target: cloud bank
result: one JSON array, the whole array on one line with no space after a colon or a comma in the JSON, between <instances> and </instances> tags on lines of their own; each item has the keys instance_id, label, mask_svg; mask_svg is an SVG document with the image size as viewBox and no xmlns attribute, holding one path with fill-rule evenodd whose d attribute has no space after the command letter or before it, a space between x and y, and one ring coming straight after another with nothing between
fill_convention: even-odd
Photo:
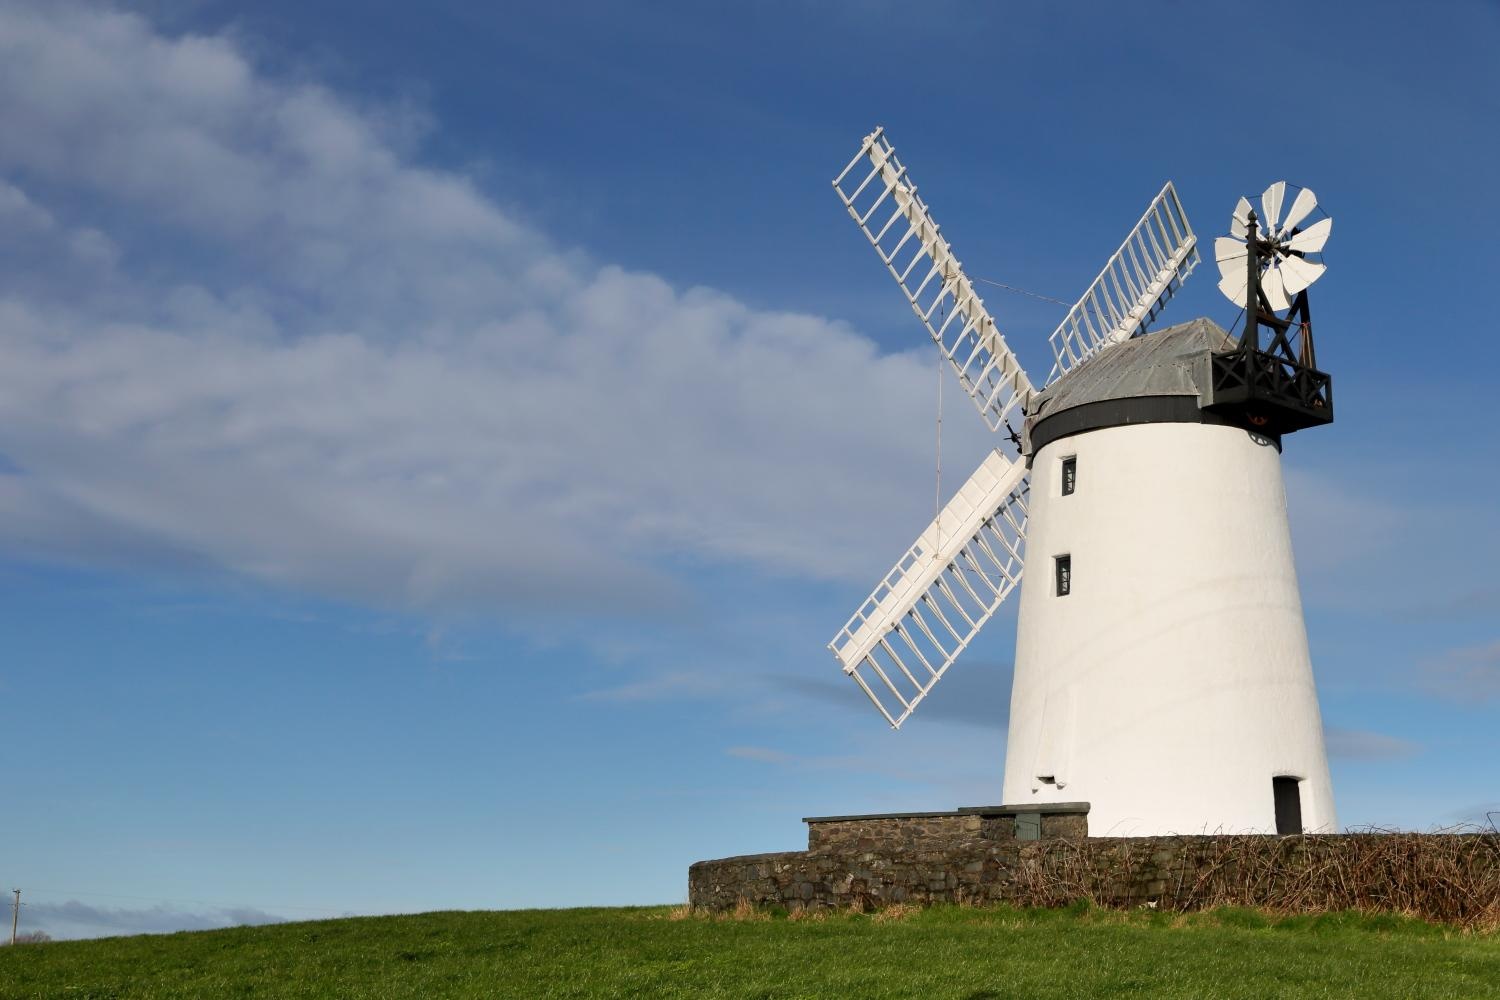
<instances>
[{"instance_id":1,"label":"cloud bank","mask_svg":"<svg viewBox=\"0 0 1500 1000\"><path fill-rule=\"evenodd\" d=\"M1479 645L1453 649L1422 664L1422 679L1429 692L1466 704L1481 704L1500 697L1500 640Z\"/></svg>"},{"instance_id":2,"label":"cloud bank","mask_svg":"<svg viewBox=\"0 0 1500 1000\"><path fill-rule=\"evenodd\" d=\"M1417 744L1402 738L1375 732L1334 727L1326 727L1325 732L1326 751L1331 758L1368 761L1397 759L1413 756L1422 750Z\"/></svg>"},{"instance_id":3,"label":"cloud bank","mask_svg":"<svg viewBox=\"0 0 1500 1000\"><path fill-rule=\"evenodd\" d=\"M286 918L252 907L229 907L198 911L178 909L162 904L146 908L96 907L74 899L59 903L31 902L25 906L25 918L31 929L41 929L56 937L98 936L108 934L164 933L285 922Z\"/></svg>"},{"instance_id":4,"label":"cloud bank","mask_svg":"<svg viewBox=\"0 0 1500 1000\"><path fill-rule=\"evenodd\" d=\"M660 277L591 261L529 228L467 176L420 163L409 109L365 107L309 82L264 73L231 36L166 36L141 17L93 7L48 5L0 9L0 332L0 548L26 557L171 572L222 573L338 598L400 608L639 610L677 601L681 566L724 562L776 574L870 581L920 525L923 498L912 479L930 474L931 366L924 354L885 354L847 326L818 317L755 310L714 289L677 289ZM892 551L868 552L868 540L890 538Z\"/></svg>"}]
</instances>

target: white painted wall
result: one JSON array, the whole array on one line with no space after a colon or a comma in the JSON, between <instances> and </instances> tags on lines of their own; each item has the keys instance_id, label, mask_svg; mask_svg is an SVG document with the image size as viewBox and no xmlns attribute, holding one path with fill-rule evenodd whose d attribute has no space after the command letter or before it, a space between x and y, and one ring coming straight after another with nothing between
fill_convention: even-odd
<instances>
[{"instance_id":1,"label":"white painted wall","mask_svg":"<svg viewBox=\"0 0 1500 1000\"><path fill-rule=\"evenodd\" d=\"M1035 455L1003 794L1007 804L1087 800L1091 836L1218 832L1275 832L1272 776L1300 777L1302 819L1307 832L1333 832L1336 818L1291 546L1279 452L1241 430L1221 426L1160 423L1109 428L1055 441ZM1072 592L1055 596L1053 557L1072 556ZM1077 491L1061 496L1061 459L1077 455Z\"/></svg>"}]
</instances>

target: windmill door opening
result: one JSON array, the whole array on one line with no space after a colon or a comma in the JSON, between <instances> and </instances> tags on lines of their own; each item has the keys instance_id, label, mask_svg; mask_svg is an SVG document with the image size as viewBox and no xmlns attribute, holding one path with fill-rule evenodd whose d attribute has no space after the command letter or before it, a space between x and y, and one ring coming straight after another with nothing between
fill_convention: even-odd
<instances>
[{"instance_id":1,"label":"windmill door opening","mask_svg":"<svg viewBox=\"0 0 1500 1000\"><path fill-rule=\"evenodd\" d=\"M1297 835L1303 833L1300 796L1300 779L1288 776L1273 777L1276 831L1278 835Z\"/></svg>"}]
</instances>

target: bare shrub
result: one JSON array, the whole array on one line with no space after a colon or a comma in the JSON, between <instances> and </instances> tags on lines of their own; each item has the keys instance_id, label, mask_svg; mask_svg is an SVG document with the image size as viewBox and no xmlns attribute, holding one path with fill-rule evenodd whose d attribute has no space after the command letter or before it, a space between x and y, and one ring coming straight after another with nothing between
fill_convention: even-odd
<instances>
[{"instance_id":1,"label":"bare shrub","mask_svg":"<svg viewBox=\"0 0 1500 1000\"><path fill-rule=\"evenodd\" d=\"M44 931L36 930L28 932L17 934L14 943L18 945L50 942L53 939ZM8 937L0 941L0 945L10 945Z\"/></svg>"},{"instance_id":2,"label":"bare shrub","mask_svg":"<svg viewBox=\"0 0 1500 1000\"><path fill-rule=\"evenodd\" d=\"M1018 860L1007 896L1015 905L1054 907L1078 900L1109 907L1136 907L1149 902L1161 911L1182 912L1228 906L1258 907L1286 914L1347 910L1408 915L1478 929L1500 929L1500 836L1449 831L1427 834L1370 831L1337 836L1272 837L1242 834L1183 838L1174 846L1174 860L1159 865L1156 859L1166 843L1164 839L1062 842Z\"/></svg>"}]
</instances>

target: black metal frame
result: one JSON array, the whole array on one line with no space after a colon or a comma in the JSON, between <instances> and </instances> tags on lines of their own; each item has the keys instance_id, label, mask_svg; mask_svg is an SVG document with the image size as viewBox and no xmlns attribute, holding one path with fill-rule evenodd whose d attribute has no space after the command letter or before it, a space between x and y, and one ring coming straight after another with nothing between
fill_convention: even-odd
<instances>
[{"instance_id":1,"label":"black metal frame","mask_svg":"<svg viewBox=\"0 0 1500 1000\"><path fill-rule=\"evenodd\" d=\"M1260 285L1261 261L1274 250L1272 241L1259 239L1257 217L1252 209L1247 217L1247 279L1245 328L1236 349L1211 355L1211 404L1205 408L1238 414L1250 427L1276 436L1333 420L1331 377L1317 368L1306 288L1298 293L1284 317L1276 315ZM1261 327L1267 327L1271 338L1262 350ZM1294 348L1290 335L1295 326L1300 339Z\"/></svg>"}]
</instances>

